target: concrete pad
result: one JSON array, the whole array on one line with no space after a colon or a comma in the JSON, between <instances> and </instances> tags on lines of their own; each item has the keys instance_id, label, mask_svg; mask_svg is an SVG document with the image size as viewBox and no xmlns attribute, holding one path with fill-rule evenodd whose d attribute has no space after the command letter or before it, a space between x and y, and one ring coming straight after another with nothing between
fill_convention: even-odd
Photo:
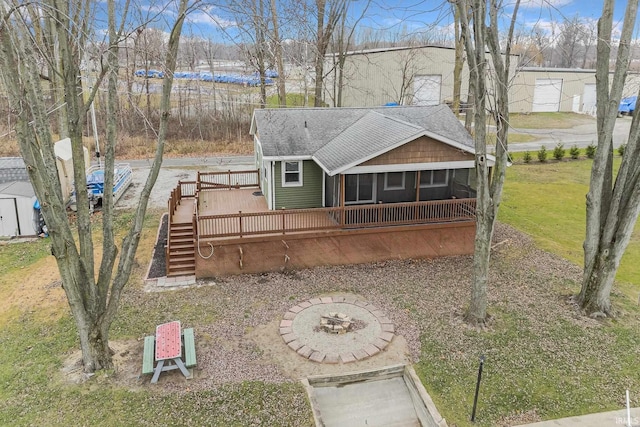
<instances>
[{"instance_id":1,"label":"concrete pad","mask_svg":"<svg viewBox=\"0 0 640 427\"><path fill-rule=\"evenodd\" d=\"M352 384L341 387L320 387L315 389L315 396L325 427L362 426L372 427L411 426L420 426L410 395L402 377L370 382Z\"/></svg>"},{"instance_id":2,"label":"concrete pad","mask_svg":"<svg viewBox=\"0 0 640 427\"><path fill-rule=\"evenodd\" d=\"M338 375L313 376L302 380L310 399L316 425L326 427L361 427L402 427L422 426L427 427L446 427L447 423L441 416L412 368L404 365L395 365L380 369L361 371Z\"/></svg>"}]
</instances>

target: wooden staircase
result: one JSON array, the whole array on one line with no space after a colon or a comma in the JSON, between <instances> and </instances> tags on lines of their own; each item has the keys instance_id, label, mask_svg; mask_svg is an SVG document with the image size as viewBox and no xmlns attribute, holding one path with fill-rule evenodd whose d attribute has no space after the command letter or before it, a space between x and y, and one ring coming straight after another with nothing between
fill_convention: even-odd
<instances>
[{"instance_id":1,"label":"wooden staircase","mask_svg":"<svg viewBox=\"0 0 640 427\"><path fill-rule=\"evenodd\" d=\"M169 225L169 232L167 250L167 277L190 275L195 275L195 255L194 234L193 221L188 222L175 222Z\"/></svg>"}]
</instances>

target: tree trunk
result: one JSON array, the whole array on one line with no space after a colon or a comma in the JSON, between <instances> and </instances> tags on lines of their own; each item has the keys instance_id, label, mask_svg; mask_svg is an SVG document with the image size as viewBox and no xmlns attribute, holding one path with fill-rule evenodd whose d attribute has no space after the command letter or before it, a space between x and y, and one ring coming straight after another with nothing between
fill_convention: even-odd
<instances>
[{"instance_id":1,"label":"tree trunk","mask_svg":"<svg viewBox=\"0 0 640 427\"><path fill-rule=\"evenodd\" d=\"M603 11L598 23L596 74L598 148L593 162L586 205L586 225L584 247L584 265L582 287L577 299L581 307L587 314L608 315L612 314L610 294L620 261L628 243L640 210L640 170L638 141L640 134L640 121L635 114L631 125L626 152L614 183L613 174L613 154L612 135L617 115L617 111L630 61L630 47L638 6L638 0L627 2L613 76L610 83L611 42L612 38L614 0L606 0L603 5Z\"/></svg>"},{"instance_id":2,"label":"tree trunk","mask_svg":"<svg viewBox=\"0 0 640 427\"><path fill-rule=\"evenodd\" d=\"M455 61L453 73L453 97L452 108L455 115L459 118L460 112L462 76L462 71L464 63L464 43L461 37L460 30L460 17L457 8L453 7L454 11L455 46Z\"/></svg>"},{"instance_id":3,"label":"tree trunk","mask_svg":"<svg viewBox=\"0 0 640 427\"><path fill-rule=\"evenodd\" d=\"M473 107L476 178L477 191L476 202L476 232L470 304L465 314L465 319L469 324L482 325L487 319L487 290L491 244L495 222L499 208L507 164L508 108L508 93L511 43L520 1L516 0L505 46L504 60L500 49L498 16L502 12L496 0L489 0L489 22L487 26L486 5L485 0L476 0L472 2L457 0L455 4L461 28L470 70L469 95L473 100ZM495 109L493 113L496 124L496 151L495 162L492 172L487 157L486 124L487 108L487 75L493 71L494 77ZM487 48L491 56L492 71L487 64ZM469 111L466 119L470 118Z\"/></svg>"},{"instance_id":4,"label":"tree trunk","mask_svg":"<svg viewBox=\"0 0 640 427\"><path fill-rule=\"evenodd\" d=\"M79 334L81 350L82 350L84 368L85 372L93 372L99 370L113 368L112 352L109 346L108 327L95 324L87 324L76 319Z\"/></svg>"},{"instance_id":5,"label":"tree trunk","mask_svg":"<svg viewBox=\"0 0 640 427\"><path fill-rule=\"evenodd\" d=\"M588 272L586 271L581 291L578 297L581 307L588 313L595 315L601 314L603 316L611 314L610 293L613 286L617 268L607 254L601 253L597 258L595 262Z\"/></svg>"},{"instance_id":6,"label":"tree trunk","mask_svg":"<svg viewBox=\"0 0 640 427\"><path fill-rule=\"evenodd\" d=\"M478 207L477 212L476 232L474 248L473 271L470 303L468 308L465 313L465 321L470 324L475 325L483 325L487 316L487 288L489 272L489 266L491 246L491 241L493 230L493 223L492 219L483 215L482 211L489 211L482 205L489 201L480 202L480 198L477 198Z\"/></svg>"}]
</instances>

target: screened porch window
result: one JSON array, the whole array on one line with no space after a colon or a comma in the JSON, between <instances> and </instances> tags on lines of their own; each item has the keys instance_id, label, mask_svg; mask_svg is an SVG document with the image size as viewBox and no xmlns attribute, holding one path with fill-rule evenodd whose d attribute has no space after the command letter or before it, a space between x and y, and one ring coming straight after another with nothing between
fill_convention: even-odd
<instances>
[{"instance_id":1,"label":"screened porch window","mask_svg":"<svg viewBox=\"0 0 640 427\"><path fill-rule=\"evenodd\" d=\"M302 161L283 161L282 164L282 187L290 187L301 186L303 185L302 176Z\"/></svg>"},{"instance_id":2,"label":"screened porch window","mask_svg":"<svg viewBox=\"0 0 640 427\"><path fill-rule=\"evenodd\" d=\"M371 203L374 201L375 187L375 174L358 174L356 175L345 175L345 203L348 204L367 203Z\"/></svg>"},{"instance_id":3,"label":"screened porch window","mask_svg":"<svg viewBox=\"0 0 640 427\"><path fill-rule=\"evenodd\" d=\"M401 190L405 189L405 172L389 172L385 173L384 184L384 190Z\"/></svg>"},{"instance_id":4,"label":"screened porch window","mask_svg":"<svg viewBox=\"0 0 640 427\"><path fill-rule=\"evenodd\" d=\"M428 170L420 172L420 188L433 187L440 187L448 185L448 170Z\"/></svg>"}]
</instances>

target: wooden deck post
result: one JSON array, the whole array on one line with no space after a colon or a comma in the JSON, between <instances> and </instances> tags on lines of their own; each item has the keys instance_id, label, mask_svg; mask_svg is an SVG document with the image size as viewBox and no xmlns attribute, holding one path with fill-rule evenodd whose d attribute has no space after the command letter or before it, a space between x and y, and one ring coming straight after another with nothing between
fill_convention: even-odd
<instances>
[{"instance_id":1,"label":"wooden deck post","mask_svg":"<svg viewBox=\"0 0 640 427\"><path fill-rule=\"evenodd\" d=\"M231 190L232 189L231 182L231 170L228 170L228 190Z\"/></svg>"},{"instance_id":2,"label":"wooden deck post","mask_svg":"<svg viewBox=\"0 0 640 427\"><path fill-rule=\"evenodd\" d=\"M419 202L420 200L420 186L421 172L419 169L416 173L416 202Z\"/></svg>"},{"instance_id":3,"label":"wooden deck post","mask_svg":"<svg viewBox=\"0 0 640 427\"><path fill-rule=\"evenodd\" d=\"M243 235L242 218L242 211L239 211L239 236L242 237Z\"/></svg>"},{"instance_id":4,"label":"wooden deck post","mask_svg":"<svg viewBox=\"0 0 640 427\"><path fill-rule=\"evenodd\" d=\"M340 174L340 204L341 210L340 221L340 225L343 226L345 225L345 217L344 219L345 213L345 176L344 174Z\"/></svg>"},{"instance_id":5,"label":"wooden deck post","mask_svg":"<svg viewBox=\"0 0 640 427\"><path fill-rule=\"evenodd\" d=\"M286 212L284 206L282 209L282 233L283 235L286 234L286 227L285 214Z\"/></svg>"}]
</instances>

